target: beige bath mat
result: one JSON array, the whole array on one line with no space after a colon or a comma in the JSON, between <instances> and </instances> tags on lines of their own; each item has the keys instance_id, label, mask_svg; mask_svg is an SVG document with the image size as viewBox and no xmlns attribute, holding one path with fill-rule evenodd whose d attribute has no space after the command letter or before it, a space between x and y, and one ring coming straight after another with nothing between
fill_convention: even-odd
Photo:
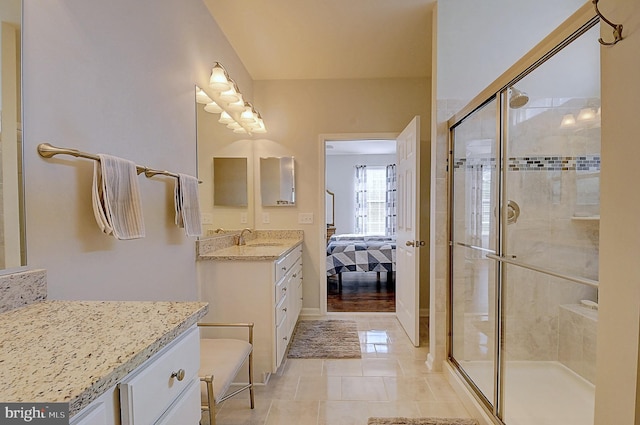
<instances>
[{"instance_id":1,"label":"beige bath mat","mask_svg":"<svg viewBox=\"0 0 640 425\"><path fill-rule=\"evenodd\" d=\"M461 418L416 418L394 417L386 418L376 417L368 418L368 425L478 425L478 423L475 419Z\"/></svg>"}]
</instances>

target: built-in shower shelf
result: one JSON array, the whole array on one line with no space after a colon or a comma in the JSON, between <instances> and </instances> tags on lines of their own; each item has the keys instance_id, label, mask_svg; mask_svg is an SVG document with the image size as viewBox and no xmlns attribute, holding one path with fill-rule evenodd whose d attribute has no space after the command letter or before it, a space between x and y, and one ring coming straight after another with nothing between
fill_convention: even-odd
<instances>
[{"instance_id":1,"label":"built-in shower shelf","mask_svg":"<svg viewBox=\"0 0 640 425\"><path fill-rule=\"evenodd\" d=\"M574 216L570 219L577 221L598 221L600 220L600 216L599 215L596 215L592 216Z\"/></svg>"}]
</instances>

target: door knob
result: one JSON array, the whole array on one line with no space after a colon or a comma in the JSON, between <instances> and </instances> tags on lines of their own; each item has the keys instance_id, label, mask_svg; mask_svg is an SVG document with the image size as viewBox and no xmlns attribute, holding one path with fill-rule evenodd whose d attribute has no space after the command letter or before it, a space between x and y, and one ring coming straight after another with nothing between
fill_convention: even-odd
<instances>
[{"instance_id":1,"label":"door knob","mask_svg":"<svg viewBox=\"0 0 640 425\"><path fill-rule=\"evenodd\" d=\"M415 246L415 245L414 241L410 240L412 241L406 241L406 246Z\"/></svg>"}]
</instances>

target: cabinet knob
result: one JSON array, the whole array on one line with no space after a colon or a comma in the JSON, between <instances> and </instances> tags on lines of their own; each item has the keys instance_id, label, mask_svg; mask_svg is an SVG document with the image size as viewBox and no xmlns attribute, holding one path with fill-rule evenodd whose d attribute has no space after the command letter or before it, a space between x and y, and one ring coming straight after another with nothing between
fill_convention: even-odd
<instances>
[{"instance_id":1,"label":"cabinet knob","mask_svg":"<svg viewBox=\"0 0 640 425\"><path fill-rule=\"evenodd\" d=\"M288 269L286 267L282 267L282 270L285 271Z\"/></svg>"},{"instance_id":2,"label":"cabinet knob","mask_svg":"<svg viewBox=\"0 0 640 425\"><path fill-rule=\"evenodd\" d=\"M285 336L284 335L283 340L287 341L285 340L288 340L288 338L289 337Z\"/></svg>"},{"instance_id":3,"label":"cabinet knob","mask_svg":"<svg viewBox=\"0 0 640 425\"><path fill-rule=\"evenodd\" d=\"M297 273L294 273L292 276L295 278L296 276L297 278Z\"/></svg>"},{"instance_id":4,"label":"cabinet knob","mask_svg":"<svg viewBox=\"0 0 640 425\"><path fill-rule=\"evenodd\" d=\"M180 369L176 372L172 372L171 377L172 378L176 377L178 381L182 381L184 379L185 375L185 371L184 369Z\"/></svg>"},{"instance_id":5,"label":"cabinet knob","mask_svg":"<svg viewBox=\"0 0 640 425\"><path fill-rule=\"evenodd\" d=\"M287 312L287 308L285 306L282 310L285 312Z\"/></svg>"},{"instance_id":6,"label":"cabinet knob","mask_svg":"<svg viewBox=\"0 0 640 425\"><path fill-rule=\"evenodd\" d=\"M287 287L285 287L281 289L283 290L281 291L286 292L287 291Z\"/></svg>"}]
</instances>

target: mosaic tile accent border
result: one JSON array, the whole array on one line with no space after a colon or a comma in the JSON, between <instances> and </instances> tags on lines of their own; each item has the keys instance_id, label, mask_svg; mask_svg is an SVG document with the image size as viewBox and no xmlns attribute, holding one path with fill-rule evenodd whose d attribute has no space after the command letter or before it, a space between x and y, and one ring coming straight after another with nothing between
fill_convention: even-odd
<instances>
[{"instance_id":1,"label":"mosaic tile accent border","mask_svg":"<svg viewBox=\"0 0 640 425\"><path fill-rule=\"evenodd\" d=\"M595 172L600 170L600 155L562 156L546 155L544 156L512 157L508 157L508 171L578 171ZM468 158L454 158L454 169L470 169L479 165L483 167L488 166L495 167L495 158L474 158L473 163L469 163Z\"/></svg>"}]
</instances>

